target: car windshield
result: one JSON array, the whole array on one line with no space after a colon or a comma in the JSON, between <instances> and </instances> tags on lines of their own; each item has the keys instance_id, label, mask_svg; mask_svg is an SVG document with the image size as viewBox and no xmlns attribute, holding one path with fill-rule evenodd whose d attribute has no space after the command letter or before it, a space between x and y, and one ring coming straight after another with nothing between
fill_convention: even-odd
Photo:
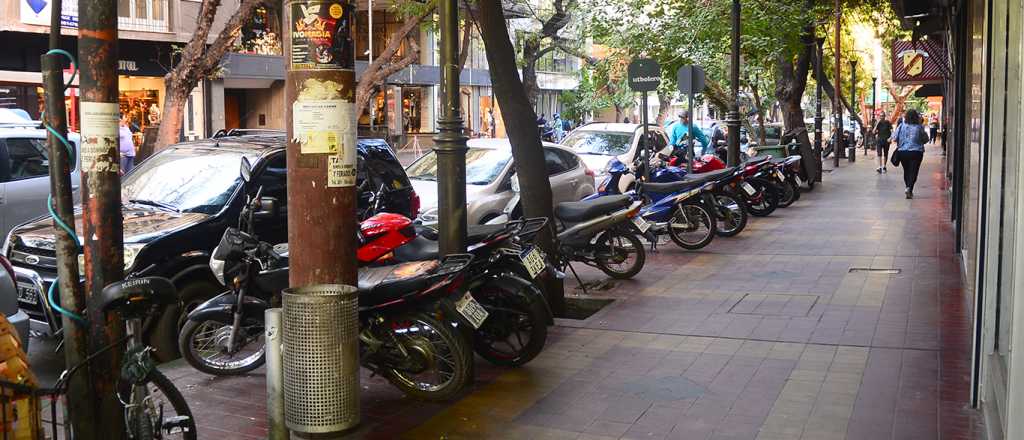
<instances>
[{"instance_id":1,"label":"car windshield","mask_svg":"<svg viewBox=\"0 0 1024 440\"><path fill-rule=\"evenodd\" d=\"M615 156L623 154L628 152L631 146L633 138L633 133L627 132L583 131L576 130L561 143L579 154Z\"/></svg>"},{"instance_id":2,"label":"car windshield","mask_svg":"<svg viewBox=\"0 0 1024 440\"><path fill-rule=\"evenodd\" d=\"M512 159L511 151L506 149L476 148L469 148L466 154L466 183L473 185L486 185L493 182ZM437 181L437 155L432 151L420 158L406 169L409 179Z\"/></svg>"},{"instance_id":3,"label":"car windshield","mask_svg":"<svg viewBox=\"0 0 1024 440\"><path fill-rule=\"evenodd\" d=\"M140 204L174 211L216 214L224 207L241 182L239 169L244 153L214 148L172 148L164 150L143 162L124 178L122 185L122 203L127 204Z\"/></svg>"}]
</instances>

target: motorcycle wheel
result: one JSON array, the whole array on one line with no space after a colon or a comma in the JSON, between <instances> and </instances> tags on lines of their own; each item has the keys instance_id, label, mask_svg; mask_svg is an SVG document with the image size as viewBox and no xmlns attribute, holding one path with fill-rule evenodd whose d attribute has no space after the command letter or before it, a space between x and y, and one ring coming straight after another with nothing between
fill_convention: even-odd
<instances>
[{"instance_id":1,"label":"motorcycle wheel","mask_svg":"<svg viewBox=\"0 0 1024 440\"><path fill-rule=\"evenodd\" d=\"M712 215L703 205L689 203L677 204L668 223L668 233L673 242L684 249L693 250L698 250L710 244L716 233L716 216Z\"/></svg>"},{"instance_id":2,"label":"motorcycle wheel","mask_svg":"<svg viewBox=\"0 0 1024 440\"><path fill-rule=\"evenodd\" d=\"M617 279L630 279L641 271L645 262L645 252L641 240L634 233L625 233L614 230L605 230L597 239L597 249L595 253L595 262L598 268L610 277ZM634 258L630 258L631 254Z\"/></svg>"},{"instance_id":3,"label":"motorcycle wheel","mask_svg":"<svg viewBox=\"0 0 1024 440\"><path fill-rule=\"evenodd\" d=\"M757 201L751 200L748 203L750 214L755 216L762 217L770 215L778 206L778 197L773 187L769 184L759 179L752 179L748 182L754 186L760 197ZM757 195L752 197L756 199Z\"/></svg>"},{"instance_id":4,"label":"motorcycle wheel","mask_svg":"<svg viewBox=\"0 0 1024 440\"><path fill-rule=\"evenodd\" d=\"M748 208L745 202L740 198L726 193L716 194L717 209L719 212L716 232L717 236L728 237L736 236L744 230L748 220Z\"/></svg>"},{"instance_id":5,"label":"motorcycle wheel","mask_svg":"<svg viewBox=\"0 0 1024 440\"><path fill-rule=\"evenodd\" d=\"M179 350L186 362L194 368L205 373L218 376L243 374L262 366L265 361L264 323L259 319L247 318L239 332L238 338L243 345L235 354L228 354L225 349L226 343L231 331L231 325L212 320L202 321L186 321L178 340Z\"/></svg>"},{"instance_id":6,"label":"motorcycle wheel","mask_svg":"<svg viewBox=\"0 0 1024 440\"><path fill-rule=\"evenodd\" d=\"M514 276L507 275L497 277L472 292L474 297L489 313L482 326L476 331L474 341L474 351L490 363L501 366L517 367L525 364L537 356L545 346L547 335L547 309L543 303L542 294L531 283ZM531 292L522 292L528 288Z\"/></svg>"},{"instance_id":7,"label":"motorcycle wheel","mask_svg":"<svg viewBox=\"0 0 1024 440\"><path fill-rule=\"evenodd\" d=\"M383 335L383 341L396 341L403 346L409 357L404 366L389 365L384 374L389 381L407 395L414 398L431 401L445 401L456 397L469 381L472 367L472 359L469 344L452 326L446 325L425 312L391 317L379 327L390 331L392 335Z\"/></svg>"},{"instance_id":8,"label":"motorcycle wheel","mask_svg":"<svg viewBox=\"0 0 1024 440\"><path fill-rule=\"evenodd\" d=\"M795 178L787 179L788 184L793 188L794 192L794 202L798 201L801 197L801 194L803 191L798 183Z\"/></svg>"},{"instance_id":9,"label":"motorcycle wheel","mask_svg":"<svg viewBox=\"0 0 1024 440\"><path fill-rule=\"evenodd\" d=\"M798 197L797 192L798 190L787 180L776 185L779 190L778 207L782 208L786 208L795 203Z\"/></svg>"}]
</instances>

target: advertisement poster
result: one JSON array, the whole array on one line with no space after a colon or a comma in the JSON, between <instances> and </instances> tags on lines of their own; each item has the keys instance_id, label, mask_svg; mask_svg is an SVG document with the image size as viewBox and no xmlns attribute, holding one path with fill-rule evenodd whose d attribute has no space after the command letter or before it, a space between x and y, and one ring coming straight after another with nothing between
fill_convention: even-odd
<instances>
[{"instance_id":1,"label":"advertisement poster","mask_svg":"<svg viewBox=\"0 0 1024 440\"><path fill-rule=\"evenodd\" d=\"M119 171L119 165L113 158L117 156L111 153L118 150L119 142L119 105L115 103L87 102L82 101L80 105L81 121L81 160L83 171L88 172L115 172Z\"/></svg>"},{"instance_id":2,"label":"advertisement poster","mask_svg":"<svg viewBox=\"0 0 1024 440\"><path fill-rule=\"evenodd\" d=\"M51 18L52 0L17 0L20 4L20 19L22 23L36 25L49 26ZM70 28L78 28L78 7L77 0L63 0L61 10L61 23L63 27Z\"/></svg>"},{"instance_id":3,"label":"advertisement poster","mask_svg":"<svg viewBox=\"0 0 1024 440\"><path fill-rule=\"evenodd\" d=\"M354 69L353 43L347 31L352 15L352 7L347 1L337 0L314 1L308 4L292 3L290 31L291 44L291 68L299 70L340 69Z\"/></svg>"},{"instance_id":4,"label":"advertisement poster","mask_svg":"<svg viewBox=\"0 0 1024 440\"><path fill-rule=\"evenodd\" d=\"M355 121L353 109L354 104L338 99L324 99L320 100L294 101L293 106L293 131L295 140L301 145L301 154L334 154L339 152L343 147L343 141L347 139L355 139ZM344 146L350 148L355 146Z\"/></svg>"}]
</instances>

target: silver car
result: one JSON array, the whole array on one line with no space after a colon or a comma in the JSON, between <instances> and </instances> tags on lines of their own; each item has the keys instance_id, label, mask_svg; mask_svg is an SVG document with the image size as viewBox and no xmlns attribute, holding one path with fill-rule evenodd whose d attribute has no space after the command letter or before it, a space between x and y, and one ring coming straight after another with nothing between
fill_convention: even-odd
<instances>
[{"instance_id":1,"label":"silver car","mask_svg":"<svg viewBox=\"0 0 1024 440\"><path fill-rule=\"evenodd\" d=\"M0 235L5 237L11 229L20 224L41 216L47 213L46 203L50 190L49 167L49 154L46 141L46 130L37 128L38 124L27 120L24 124L0 123ZM78 190L80 177L76 159L72 172L71 181L74 190ZM79 145L79 138L77 134L70 134L69 139L77 156Z\"/></svg>"},{"instance_id":2,"label":"silver car","mask_svg":"<svg viewBox=\"0 0 1024 440\"><path fill-rule=\"evenodd\" d=\"M469 141L466 157L467 207L467 220L470 225L483 224L501 214L508 200L512 198L511 181L514 169L510 143L507 139L474 139ZM579 157L569 149L552 143L544 143L545 157L554 203L579 200L595 192L594 174ZM432 151L418 159L406 168L406 172L421 200L422 206L419 221L425 224L437 224L437 155Z\"/></svg>"}]
</instances>

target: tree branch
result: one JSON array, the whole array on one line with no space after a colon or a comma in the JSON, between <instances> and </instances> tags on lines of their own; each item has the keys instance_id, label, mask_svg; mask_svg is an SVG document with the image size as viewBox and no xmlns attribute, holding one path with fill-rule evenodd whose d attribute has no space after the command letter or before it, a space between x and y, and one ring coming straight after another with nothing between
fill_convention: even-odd
<instances>
[{"instance_id":1,"label":"tree branch","mask_svg":"<svg viewBox=\"0 0 1024 440\"><path fill-rule=\"evenodd\" d=\"M243 0L240 4L237 11L225 25L215 40L209 47L204 49L204 55L199 67L204 77L205 76L212 74L220 64L224 56L230 48L232 42L237 36L238 31L243 24L250 22L261 0ZM194 38L190 43L194 42L199 39ZM202 38L202 42L205 43L206 38ZM219 0L212 0L218 3Z\"/></svg>"}]
</instances>

